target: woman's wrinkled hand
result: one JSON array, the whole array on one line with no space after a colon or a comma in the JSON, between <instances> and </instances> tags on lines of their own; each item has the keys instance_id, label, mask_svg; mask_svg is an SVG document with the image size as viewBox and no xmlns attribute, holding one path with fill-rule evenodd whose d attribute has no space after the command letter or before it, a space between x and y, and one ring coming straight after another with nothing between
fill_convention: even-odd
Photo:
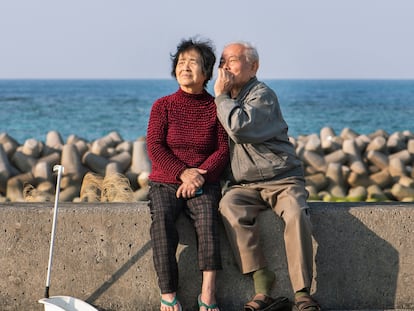
<instances>
[{"instance_id":1,"label":"woman's wrinkled hand","mask_svg":"<svg viewBox=\"0 0 414 311\"><path fill-rule=\"evenodd\" d=\"M206 174L207 172L206 170L195 168L190 168L184 170L180 177L182 183L177 190L176 195L177 198L181 197L186 198L190 198L195 196L196 191L204 185L205 180L202 175Z\"/></svg>"}]
</instances>

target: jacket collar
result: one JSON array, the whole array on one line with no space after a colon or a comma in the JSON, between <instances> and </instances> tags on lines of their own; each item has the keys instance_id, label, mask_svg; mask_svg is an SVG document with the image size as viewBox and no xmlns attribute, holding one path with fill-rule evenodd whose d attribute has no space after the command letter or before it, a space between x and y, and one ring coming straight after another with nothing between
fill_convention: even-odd
<instances>
[{"instance_id":1,"label":"jacket collar","mask_svg":"<svg viewBox=\"0 0 414 311\"><path fill-rule=\"evenodd\" d=\"M244 86L236 98L237 102L238 101L245 97L250 90L252 88L259 83L259 82L256 76L254 77L252 77Z\"/></svg>"}]
</instances>

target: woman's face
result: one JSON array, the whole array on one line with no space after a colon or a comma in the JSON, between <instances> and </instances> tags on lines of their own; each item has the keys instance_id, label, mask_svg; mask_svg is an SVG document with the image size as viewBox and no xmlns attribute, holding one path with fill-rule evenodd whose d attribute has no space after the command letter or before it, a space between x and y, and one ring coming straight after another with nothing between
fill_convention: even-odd
<instances>
[{"instance_id":1,"label":"woman's face","mask_svg":"<svg viewBox=\"0 0 414 311\"><path fill-rule=\"evenodd\" d=\"M204 83L207 77L203 74L202 67L202 61L199 53L195 50L189 50L180 54L178 60L175 70L177 81L183 91L190 93L199 93L203 92L204 88Z\"/></svg>"}]
</instances>

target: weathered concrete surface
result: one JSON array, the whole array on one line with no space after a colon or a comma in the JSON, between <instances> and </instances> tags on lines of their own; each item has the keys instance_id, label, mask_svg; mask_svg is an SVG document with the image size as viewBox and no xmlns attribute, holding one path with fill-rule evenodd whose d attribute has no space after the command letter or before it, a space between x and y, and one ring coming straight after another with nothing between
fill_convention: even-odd
<instances>
[{"instance_id":1,"label":"weathered concrete surface","mask_svg":"<svg viewBox=\"0 0 414 311\"><path fill-rule=\"evenodd\" d=\"M313 287L316 297L324 308L334 310L371 309L414 309L414 222L414 203L310 203L314 227L315 277ZM152 262L152 253L149 238L150 215L147 206L144 202L133 204L91 204L60 203L59 210L50 289L50 295L68 295L84 300L102 310L128 311L133 310L159 310L159 294ZM36 301L44 296L53 212L53 203L3 203L0 207L0 221L1 225L0 244L2 254L0 258L0 310L44 310L43 306ZM178 223L181 240L178 254L180 273L180 288L178 294L185 310L195 310L201 279L196 263L194 231L186 218L182 216ZM223 311L241 310L243 303L254 293L250 277L240 275L233 259L223 229L222 231L222 250L224 270L219 273L218 286L218 300ZM277 282L273 294L291 297L291 286L288 278L282 237L283 223L269 211L261 215L259 220L263 225L262 239L268 245L267 254L270 267L277 273Z\"/></svg>"}]
</instances>

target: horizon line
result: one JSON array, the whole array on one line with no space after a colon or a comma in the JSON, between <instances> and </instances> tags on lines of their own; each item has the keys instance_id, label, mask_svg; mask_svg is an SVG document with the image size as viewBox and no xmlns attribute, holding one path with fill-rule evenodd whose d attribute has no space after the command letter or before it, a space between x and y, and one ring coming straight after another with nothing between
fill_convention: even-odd
<instances>
[{"instance_id":1,"label":"horizon line","mask_svg":"<svg viewBox=\"0 0 414 311\"><path fill-rule=\"evenodd\" d=\"M170 80L174 81L175 79L171 77L152 77L148 78L138 77L131 78L131 77L126 78L118 77L111 78L97 77L37 77L25 78L21 77L17 78L12 78L0 77L0 81L23 80L68 80L93 80L97 81L102 80L115 80L124 81L131 80L129 81L138 80ZM266 77L258 77L259 80L401 80L410 81L414 80L414 77L403 77L405 78L397 77L341 77L312 77L314 78L307 77L302 78L298 77L292 78L293 77L288 78L276 77L278 78ZM210 82L215 80L215 78L208 81Z\"/></svg>"}]
</instances>

